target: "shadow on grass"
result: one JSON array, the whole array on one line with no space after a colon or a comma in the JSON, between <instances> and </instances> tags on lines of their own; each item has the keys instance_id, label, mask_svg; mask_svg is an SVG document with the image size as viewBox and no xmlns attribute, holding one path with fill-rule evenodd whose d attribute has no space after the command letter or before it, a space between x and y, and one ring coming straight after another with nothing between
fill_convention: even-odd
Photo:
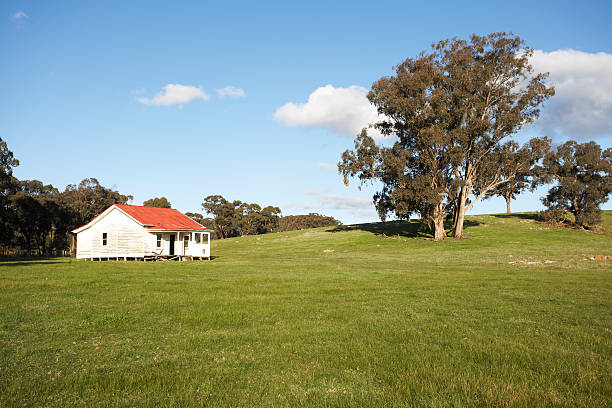
<instances>
[{"instance_id":1,"label":"shadow on grass","mask_svg":"<svg viewBox=\"0 0 612 408\"><path fill-rule=\"evenodd\" d=\"M522 219L535 220L539 220L540 218L538 214L536 213L516 213L514 214L494 214L493 216L497 218L501 218L508 219L513 218Z\"/></svg>"},{"instance_id":2,"label":"shadow on grass","mask_svg":"<svg viewBox=\"0 0 612 408\"><path fill-rule=\"evenodd\" d=\"M379 236L400 236L410 238L433 238L426 224L419 221L391 221L385 222L349 225L341 225L325 231L333 233L337 232L361 230L369 232ZM475 226L480 225L480 222L472 220L464 220L464 229ZM450 235L451 223L445 223L445 228Z\"/></svg>"},{"instance_id":3,"label":"shadow on grass","mask_svg":"<svg viewBox=\"0 0 612 408\"><path fill-rule=\"evenodd\" d=\"M56 258L0 258L0 266L21 266L36 265L53 264L57 264L66 259L71 259L67 257L58 257Z\"/></svg>"},{"instance_id":4,"label":"shadow on grass","mask_svg":"<svg viewBox=\"0 0 612 408\"><path fill-rule=\"evenodd\" d=\"M22 258L16 259L0 259L0 267L30 266L33 265L44 265L59 264L61 259L71 259L69 258L62 258L40 259L33 259L29 260ZM138 261L131 260L125 261L121 260L117 261L108 259L110 260L92 261L84 260L90 262L102 263L105 262L136 262ZM211 256L210 261L220 258L219 256ZM72 259L67 262L78 262L74 259ZM197 262L203 262L206 260L198 260ZM177 259L175 262L179 262Z\"/></svg>"}]
</instances>

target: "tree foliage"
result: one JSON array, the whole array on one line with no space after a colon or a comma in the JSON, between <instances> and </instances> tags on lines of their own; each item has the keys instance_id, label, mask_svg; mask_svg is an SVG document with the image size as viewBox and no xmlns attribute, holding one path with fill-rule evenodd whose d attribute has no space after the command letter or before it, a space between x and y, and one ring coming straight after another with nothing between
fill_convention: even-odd
<instances>
[{"instance_id":1,"label":"tree foliage","mask_svg":"<svg viewBox=\"0 0 612 408\"><path fill-rule=\"evenodd\" d=\"M88 178L83 180L77 185L71 184L67 186L62 195L63 204L70 210L72 223L71 229L84 225L107 208L114 204L125 204L134 197L130 195L124 195L113 189L102 186L96 178Z\"/></svg>"},{"instance_id":2,"label":"tree foliage","mask_svg":"<svg viewBox=\"0 0 612 408\"><path fill-rule=\"evenodd\" d=\"M14 158L13 152L9 150L7 144L0 137L0 183L4 184L12 175L12 168L19 166L19 161Z\"/></svg>"},{"instance_id":3,"label":"tree foliage","mask_svg":"<svg viewBox=\"0 0 612 408\"><path fill-rule=\"evenodd\" d=\"M0 246L5 247L9 245L13 241L15 234L12 223L13 219L10 204L8 197L16 191L17 181L12 175L13 168L19 165L19 161L15 159L12 151L10 151L6 143L0 137Z\"/></svg>"},{"instance_id":4,"label":"tree foliage","mask_svg":"<svg viewBox=\"0 0 612 408\"><path fill-rule=\"evenodd\" d=\"M365 130L355 139L355 148L344 153L338 167L347 182L349 177L357 177L362 183L376 179L382 181L383 187L373 198L382 220L390 213L401 219L405 219L416 213L429 223L436 241L445 237L443 220L448 213L453 213L453 236L462 237L464 214L475 203L496 187L509 181L491 165L495 150L503 139L510 136L538 117L540 105L555 93L553 88L545 86L546 74L534 73L528 61L533 52L518 36L505 33L495 33L487 36L472 35L469 42L455 38L441 41L433 45L429 53L423 52L415 59L409 58L395 68L395 75L382 78L374 83L368 97L383 119L374 125L383 135L394 136L396 140L392 147L378 146ZM479 193L470 201L475 192Z\"/></svg>"},{"instance_id":5,"label":"tree foliage","mask_svg":"<svg viewBox=\"0 0 612 408\"><path fill-rule=\"evenodd\" d=\"M71 241L70 230L86 223L112 204L125 204L131 197L100 185L95 178L82 180L78 185L68 185L63 193L51 185L35 180L19 180L12 175L12 168L19 164L5 143L0 138L0 244L4 255L8 248L16 249L20 248L28 254L38 254L61 253L69 247Z\"/></svg>"},{"instance_id":6,"label":"tree foliage","mask_svg":"<svg viewBox=\"0 0 612 408\"><path fill-rule=\"evenodd\" d=\"M299 215L282 217L280 208L272 206L262 207L255 203L246 203L238 200L230 202L220 195L213 195L205 197L202 207L213 218L205 218L202 214L194 213L185 214L201 224L214 230L219 239L248 235L255 235L274 232L288 231L325 226L334 226L342 224L333 218L313 213L306 215Z\"/></svg>"},{"instance_id":7,"label":"tree foliage","mask_svg":"<svg viewBox=\"0 0 612 408\"><path fill-rule=\"evenodd\" d=\"M341 222L332 217L322 215L315 213L311 213L304 215L293 215L281 217L279 221L278 232L289 231L321 227L341 225Z\"/></svg>"},{"instance_id":8,"label":"tree foliage","mask_svg":"<svg viewBox=\"0 0 612 408\"><path fill-rule=\"evenodd\" d=\"M574 141L568 141L544 157L542 166L540 169L541 177L547 181L552 181L556 183L542 200L551 212L567 211L573 214L576 224L586 227L602 223L600 205L606 202L612 191L612 147L604 150L595 142L589 142L580 144Z\"/></svg>"},{"instance_id":9,"label":"tree foliage","mask_svg":"<svg viewBox=\"0 0 612 408\"><path fill-rule=\"evenodd\" d=\"M543 138L533 138L523 146L519 147L519 144L511 140L493 150L491 160L488 161L488 165L494 167L486 172L489 174L499 174L498 179L503 182L488 191L485 198L496 196L503 197L506 202L507 213L511 214L511 200L515 199L517 195L527 189L533 190L539 185L543 183L543 180L537 176L537 164L550 149L551 140L545 137ZM479 191L475 190L476 195L479 195Z\"/></svg>"},{"instance_id":10,"label":"tree foliage","mask_svg":"<svg viewBox=\"0 0 612 408\"><path fill-rule=\"evenodd\" d=\"M145 206L163 208L171 208L171 204L167 199L166 197L158 197L160 198L155 197L147 200L143 202L144 207Z\"/></svg>"},{"instance_id":11,"label":"tree foliage","mask_svg":"<svg viewBox=\"0 0 612 408\"><path fill-rule=\"evenodd\" d=\"M67 230L66 226L68 218L66 208L61 205L59 191L51 185L45 185L37 180L27 180L18 182L17 189L9 198L11 206L13 222L18 239L25 247L29 255L35 247L40 254L47 254L49 246L54 247L65 245L65 234Z\"/></svg>"},{"instance_id":12,"label":"tree foliage","mask_svg":"<svg viewBox=\"0 0 612 408\"><path fill-rule=\"evenodd\" d=\"M238 200L231 202L219 195L206 196L202 205L203 209L209 214L213 216L214 229L217 233L218 237L222 239L232 237L261 234L276 231L281 212L279 207L268 206L263 208L254 202L250 204Z\"/></svg>"}]
</instances>

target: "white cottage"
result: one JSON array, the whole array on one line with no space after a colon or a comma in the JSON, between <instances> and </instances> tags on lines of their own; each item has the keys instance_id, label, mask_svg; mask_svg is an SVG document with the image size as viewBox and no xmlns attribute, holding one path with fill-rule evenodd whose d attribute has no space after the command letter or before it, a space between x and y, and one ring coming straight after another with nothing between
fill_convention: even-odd
<instances>
[{"instance_id":1,"label":"white cottage","mask_svg":"<svg viewBox=\"0 0 612 408\"><path fill-rule=\"evenodd\" d=\"M116 204L109 207L87 224L72 231L76 236L76 255L77 259L101 260L106 259L158 259L162 258L189 259L210 259L210 230L175 209Z\"/></svg>"}]
</instances>

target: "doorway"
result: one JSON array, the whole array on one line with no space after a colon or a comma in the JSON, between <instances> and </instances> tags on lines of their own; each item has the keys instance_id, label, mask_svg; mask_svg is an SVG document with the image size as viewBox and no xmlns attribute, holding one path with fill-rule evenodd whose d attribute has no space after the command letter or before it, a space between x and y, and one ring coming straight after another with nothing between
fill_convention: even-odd
<instances>
[{"instance_id":1,"label":"doorway","mask_svg":"<svg viewBox=\"0 0 612 408\"><path fill-rule=\"evenodd\" d=\"M169 255L174 255L175 253L175 235L173 234L172 233L169 237Z\"/></svg>"}]
</instances>

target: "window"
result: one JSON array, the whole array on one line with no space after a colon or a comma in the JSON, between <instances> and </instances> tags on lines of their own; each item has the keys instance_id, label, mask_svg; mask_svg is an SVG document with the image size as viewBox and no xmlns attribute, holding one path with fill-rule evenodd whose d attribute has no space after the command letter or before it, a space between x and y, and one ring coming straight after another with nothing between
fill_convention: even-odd
<instances>
[{"instance_id":1,"label":"window","mask_svg":"<svg viewBox=\"0 0 612 408\"><path fill-rule=\"evenodd\" d=\"M195 243L198 244L201 242L201 235L200 233L196 233L195 236Z\"/></svg>"},{"instance_id":2,"label":"window","mask_svg":"<svg viewBox=\"0 0 612 408\"><path fill-rule=\"evenodd\" d=\"M185 235L184 238L184 248L188 248L189 244L189 235Z\"/></svg>"},{"instance_id":3,"label":"window","mask_svg":"<svg viewBox=\"0 0 612 408\"><path fill-rule=\"evenodd\" d=\"M102 233L102 246L106 246L107 244L107 233Z\"/></svg>"},{"instance_id":4,"label":"window","mask_svg":"<svg viewBox=\"0 0 612 408\"><path fill-rule=\"evenodd\" d=\"M156 234L157 240L157 248L161 248L162 246L162 234Z\"/></svg>"}]
</instances>

